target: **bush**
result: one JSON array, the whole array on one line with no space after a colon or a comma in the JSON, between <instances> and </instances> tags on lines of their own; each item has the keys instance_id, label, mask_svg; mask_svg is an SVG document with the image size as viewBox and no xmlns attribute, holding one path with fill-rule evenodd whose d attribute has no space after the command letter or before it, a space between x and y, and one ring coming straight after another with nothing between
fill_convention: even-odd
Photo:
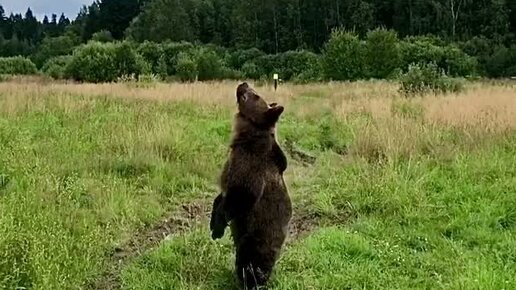
<instances>
[{"instance_id":1,"label":"bush","mask_svg":"<svg viewBox=\"0 0 516 290\"><path fill-rule=\"evenodd\" d=\"M229 67L237 70L241 70L246 63L250 63L254 61L265 54L264 52L256 48L252 48L250 49L242 50L238 50L231 52L228 56L227 63Z\"/></svg>"},{"instance_id":2,"label":"bush","mask_svg":"<svg viewBox=\"0 0 516 290\"><path fill-rule=\"evenodd\" d=\"M516 46L508 47L498 40L488 39L484 37L475 37L465 42L461 43L461 47L464 51L478 60L478 70L484 75L495 78L500 77L509 77L515 75L516 61Z\"/></svg>"},{"instance_id":3,"label":"bush","mask_svg":"<svg viewBox=\"0 0 516 290\"><path fill-rule=\"evenodd\" d=\"M463 52L460 48L455 45L449 45L443 48L443 56L441 68L445 69L446 73L451 76L458 77L462 77L473 76L477 74L478 61L475 58L470 56Z\"/></svg>"},{"instance_id":4,"label":"bush","mask_svg":"<svg viewBox=\"0 0 516 290\"><path fill-rule=\"evenodd\" d=\"M440 46L436 45L434 39L429 40L426 38L410 38L410 41L405 41L401 43L402 65L403 69L406 71L410 65L415 63L422 64L435 63L440 68L444 70L448 75L455 76L467 76L476 74L477 66L476 60L472 57L463 52L460 48L454 45L446 45Z\"/></svg>"},{"instance_id":5,"label":"bush","mask_svg":"<svg viewBox=\"0 0 516 290\"><path fill-rule=\"evenodd\" d=\"M94 41L103 42L113 42L114 40L114 39L110 31L105 30L101 30L93 34L91 39Z\"/></svg>"},{"instance_id":6,"label":"bush","mask_svg":"<svg viewBox=\"0 0 516 290\"><path fill-rule=\"evenodd\" d=\"M413 64L409 66L408 72L402 75L400 80L401 84L400 90L405 96L420 95L432 92L437 93L460 92L463 88L463 83L461 80L448 77L435 63L431 63L427 64Z\"/></svg>"},{"instance_id":7,"label":"bush","mask_svg":"<svg viewBox=\"0 0 516 290\"><path fill-rule=\"evenodd\" d=\"M368 75L373 78L383 79L391 76L400 65L401 59L400 55L399 40L395 31L382 29L376 29L368 33L366 39L366 59L368 71Z\"/></svg>"},{"instance_id":8,"label":"bush","mask_svg":"<svg viewBox=\"0 0 516 290\"><path fill-rule=\"evenodd\" d=\"M245 76L252 79L271 78L273 73L278 73L280 78L287 81L292 80L315 80L320 79L321 72L320 59L315 53L303 50L299 50L295 51L288 51L283 53L272 55L263 55L255 59L256 60L246 62L242 67L242 71Z\"/></svg>"},{"instance_id":9,"label":"bush","mask_svg":"<svg viewBox=\"0 0 516 290\"><path fill-rule=\"evenodd\" d=\"M244 77L255 80L259 79L261 77L260 72L258 67L254 62L250 61L248 61L242 66L241 70Z\"/></svg>"},{"instance_id":10,"label":"bush","mask_svg":"<svg viewBox=\"0 0 516 290\"><path fill-rule=\"evenodd\" d=\"M67 34L59 37L44 38L40 46L38 47L37 51L33 57L34 62L37 66L41 68L45 62L51 58L58 56L71 54L76 46L79 44L79 38L74 35Z\"/></svg>"},{"instance_id":11,"label":"bush","mask_svg":"<svg viewBox=\"0 0 516 290\"><path fill-rule=\"evenodd\" d=\"M417 64L440 63L442 58L443 52L441 47L435 45L428 41L418 40L414 41L403 41L400 46L402 58L402 66L405 71L413 64Z\"/></svg>"},{"instance_id":12,"label":"bush","mask_svg":"<svg viewBox=\"0 0 516 290\"><path fill-rule=\"evenodd\" d=\"M316 69L309 69L293 77L292 80L295 83L302 84L306 84L308 83L321 81L323 78L320 67Z\"/></svg>"},{"instance_id":13,"label":"bush","mask_svg":"<svg viewBox=\"0 0 516 290\"><path fill-rule=\"evenodd\" d=\"M216 52L210 49L202 48L195 52L195 57L198 79L200 81L204 81L224 78L224 72L225 68L222 59L218 56Z\"/></svg>"},{"instance_id":14,"label":"bush","mask_svg":"<svg viewBox=\"0 0 516 290\"><path fill-rule=\"evenodd\" d=\"M80 81L95 82L109 82L114 81L119 77L126 75L138 75L146 73L150 70L149 66L140 55L138 55L131 45L125 42L121 43L103 43L92 41L82 46L75 50L67 71L68 76Z\"/></svg>"},{"instance_id":15,"label":"bush","mask_svg":"<svg viewBox=\"0 0 516 290\"><path fill-rule=\"evenodd\" d=\"M0 57L0 74L19 75L28 75L37 73L37 68L35 64L29 59L21 56L14 57Z\"/></svg>"},{"instance_id":16,"label":"bush","mask_svg":"<svg viewBox=\"0 0 516 290\"><path fill-rule=\"evenodd\" d=\"M153 42L145 41L139 45L137 50L138 52L150 66L152 73L159 75L163 77L167 76L167 66L165 62L163 46L160 44Z\"/></svg>"},{"instance_id":17,"label":"bush","mask_svg":"<svg viewBox=\"0 0 516 290\"><path fill-rule=\"evenodd\" d=\"M356 34L339 30L333 31L329 40L324 46L323 50L322 61L324 73L327 78L334 80L357 80L365 77L365 44L360 40Z\"/></svg>"},{"instance_id":18,"label":"bush","mask_svg":"<svg viewBox=\"0 0 516 290\"><path fill-rule=\"evenodd\" d=\"M257 70L256 74L260 77L257 78L264 78L266 79L272 77L272 74L278 71L281 66L280 63L279 55L277 54L275 55L264 55L256 59L254 62L256 66Z\"/></svg>"},{"instance_id":19,"label":"bush","mask_svg":"<svg viewBox=\"0 0 516 290\"><path fill-rule=\"evenodd\" d=\"M278 63L279 65L278 73L280 74L281 78L285 80L298 79L316 79L321 74L320 61L319 56L312 52L304 50L299 50L295 51L288 51L279 55Z\"/></svg>"},{"instance_id":20,"label":"bush","mask_svg":"<svg viewBox=\"0 0 516 290\"><path fill-rule=\"evenodd\" d=\"M62 79L66 77L67 75L67 68L70 63L72 59L72 56L71 56L65 55L67 56L60 56L54 57L50 59L43 65L42 70L45 74L55 79Z\"/></svg>"},{"instance_id":21,"label":"bush","mask_svg":"<svg viewBox=\"0 0 516 290\"><path fill-rule=\"evenodd\" d=\"M179 53L183 52L188 53L192 53L194 49L194 45L188 42L168 42L163 44L162 45L164 66L166 67L166 74L169 76L176 75L176 67L178 63L178 57Z\"/></svg>"},{"instance_id":22,"label":"bush","mask_svg":"<svg viewBox=\"0 0 516 290\"><path fill-rule=\"evenodd\" d=\"M237 70L224 66L222 72L222 78L225 79L236 80L240 80L242 77L243 76L241 72Z\"/></svg>"},{"instance_id":23,"label":"bush","mask_svg":"<svg viewBox=\"0 0 516 290\"><path fill-rule=\"evenodd\" d=\"M486 60L485 69L489 77L497 77L512 76L510 69L509 71L511 65L515 65L516 61L516 48L513 48L515 53L511 53L510 49L502 45L497 45L493 50L492 55L488 56Z\"/></svg>"},{"instance_id":24,"label":"bush","mask_svg":"<svg viewBox=\"0 0 516 290\"><path fill-rule=\"evenodd\" d=\"M177 56L177 74L182 81L195 81L197 77L198 72L197 68L197 64L194 58L189 54L185 52L180 52Z\"/></svg>"},{"instance_id":25,"label":"bush","mask_svg":"<svg viewBox=\"0 0 516 290\"><path fill-rule=\"evenodd\" d=\"M91 82L107 82L114 81L118 77L116 64L115 61L115 44L111 43L103 44L99 42L90 42L82 46L81 46L74 51L72 58L67 70L67 75L75 80Z\"/></svg>"},{"instance_id":26,"label":"bush","mask_svg":"<svg viewBox=\"0 0 516 290\"><path fill-rule=\"evenodd\" d=\"M134 48L127 42L122 42L122 43L115 45L115 51L114 58L115 66L117 69L117 76L132 75L134 74L137 79L140 74L146 74L150 72L150 65L146 62L142 56L138 54Z\"/></svg>"}]
</instances>

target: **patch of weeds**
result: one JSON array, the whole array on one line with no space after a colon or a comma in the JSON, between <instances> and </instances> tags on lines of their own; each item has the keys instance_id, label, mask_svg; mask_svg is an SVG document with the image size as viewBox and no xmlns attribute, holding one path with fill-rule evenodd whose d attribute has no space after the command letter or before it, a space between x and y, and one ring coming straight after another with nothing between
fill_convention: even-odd
<instances>
[{"instance_id":1,"label":"patch of weeds","mask_svg":"<svg viewBox=\"0 0 516 290\"><path fill-rule=\"evenodd\" d=\"M457 78L453 78L446 75L443 70L438 67L435 63L431 63L427 64L414 64L410 65L408 71L400 77L401 86L400 89L401 93L406 96L410 96L423 95L429 93L456 93L464 90L464 84L463 80Z\"/></svg>"},{"instance_id":2,"label":"patch of weeds","mask_svg":"<svg viewBox=\"0 0 516 290\"><path fill-rule=\"evenodd\" d=\"M73 202L81 207L89 207L93 205L92 196L88 194L87 188L84 183L81 179L76 173L71 173L73 174L63 176L58 179L58 193L61 197Z\"/></svg>"},{"instance_id":3,"label":"patch of weeds","mask_svg":"<svg viewBox=\"0 0 516 290\"><path fill-rule=\"evenodd\" d=\"M2 190L6 188L10 182L10 180L11 180L9 175L4 173L0 173L0 190Z\"/></svg>"},{"instance_id":4,"label":"patch of weeds","mask_svg":"<svg viewBox=\"0 0 516 290\"><path fill-rule=\"evenodd\" d=\"M13 79L13 75L4 74L0 74L0 82L5 82L9 81Z\"/></svg>"},{"instance_id":5,"label":"patch of weeds","mask_svg":"<svg viewBox=\"0 0 516 290\"><path fill-rule=\"evenodd\" d=\"M423 107L419 104L407 101L396 101L398 102L393 102L391 109L392 114L395 116L399 116L405 118L417 120L421 120L423 116L424 112L424 111Z\"/></svg>"},{"instance_id":6,"label":"patch of weeds","mask_svg":"<svg viewBox=\"0 0 516 290\"><path fill-rule=\"evenodd\" d=\"M236 289L236 277L234 273L232 260L234 255L232 244L228 237L216 242L211 241L207 228L196 229L182 236L172 236L162 242L159 248L153 250L137 260L122 272L122 289L221 289Z\"/></svg>"},{"instance_id":7,"label":"patch of weeds","mask_svg":"<svg viewBox=\"0 0 516 290\"><path fill-rule=\"evenodd\" d=\"M319 130L318 134L319 144L321 150L331 150L338 154L343 155L347 154L348 148L349 136L347 136L350 132L345 129L349 129L345 125L345 124L337 120L333 114L327 113L322 116L319 120L318 125Z\"/></svg>"},{"instance_id":8,"label":"patch of weeds","mask_svg":"<svg viewBox=\"0 0 516 290\"><path fill-rule=\"evenodd\" d=\"M140 158L132 158L128 159L119 158L112 160L104 161L103 166L104 171L108 173L114 173L121 177L126 178L132 178L144 175L150 172L153 168L153 166Z\"/></svg>"}]
</instances>

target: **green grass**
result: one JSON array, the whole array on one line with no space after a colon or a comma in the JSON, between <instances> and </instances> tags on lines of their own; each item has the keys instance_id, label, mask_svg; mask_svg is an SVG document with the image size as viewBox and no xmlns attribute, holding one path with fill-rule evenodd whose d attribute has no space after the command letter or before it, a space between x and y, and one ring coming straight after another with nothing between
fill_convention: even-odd
<instances>
[{"instance_id":1,"label":"green grass","mask_svg":"<svg viewBox=\"0 0 516 290\"><path fill-rule=\"evenodd\" d=\"M286 179L294 202L296 218L317 225L288 244L276 268L270 285L275 289L516 289L516 133L512 130L494 132L432 124L422 118L424 107L398 101L393 103L391 120L379 119L366 112L339 117L333 110L317 110L305 116L288 109L279 126L279 139L317 157L314 164L306 164L290 156ZM148 227L183 205L196 200L209 205L218 191L216 184L220 168L226 156L231 126L232 108L222 105L201 105L191 102L159 102L71 96L42 95L29 107L20 106L13 112L0 109L0 289L84 289L108 268L113 249L134 235L136 230ZM235 287L233 269L234 253L228 234L222 241L211 241L206 222L164 239L160 245L129 262L120 273L122 289L231 289ZM289 103L291 108L316 104L325 96L319 92L316 98L300 98ZM8 97L0 94L0 104Z\"/></svg>"}]
</instances>

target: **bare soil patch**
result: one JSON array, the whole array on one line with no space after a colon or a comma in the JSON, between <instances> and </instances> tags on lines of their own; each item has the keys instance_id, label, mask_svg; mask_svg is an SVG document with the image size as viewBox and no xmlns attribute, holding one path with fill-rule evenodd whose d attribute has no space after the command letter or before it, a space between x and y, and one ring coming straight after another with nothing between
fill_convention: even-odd
<instances>
[{"instance_id":1,"label":"bare soil patch","mask_svg":"<svg viewBox=\"0 0 516 290\"><path fill-rule=\"evenodd\" d=\"M193 226L206 220L209 215L209 202L202 200L183 205L180 209L173 212L155 224L154 226L142 229L135 234L126 242L115 248L111 254L107 269L100 279L89 285L88 289L109 290L120 289L121 285L120 276L120 272L129 261L143 254L147 251L159 245L159 243L172 234L181 234Z\"/></svg>"}]
</instances>

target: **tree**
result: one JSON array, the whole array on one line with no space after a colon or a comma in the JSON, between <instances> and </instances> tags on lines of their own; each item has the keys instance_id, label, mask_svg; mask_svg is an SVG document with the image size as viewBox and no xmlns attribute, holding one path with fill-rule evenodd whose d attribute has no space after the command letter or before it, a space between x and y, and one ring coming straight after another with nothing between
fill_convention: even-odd
<instances>
[{"instance_id":1,"label":"tree","mask_svg":"<svg viewBox=\"0 0 516 290\"><path fill-rule=\"evenodd\" d=\"M399 40L396 33L393 30L378 29L368 32L366 39L366 60L368 67L369 76L375 78L386 78L393 73L394 70L400 66L400 56Z\"/></svg>"},{"instance_id":2,"label":"tree","mask_svg":"<svg viewBox=\"0 0 516 290\"><path fill-rule=\"evenodd\" d=\"M41 39L41 33L40 24L34 16L32 11L29 7L21 24L21 38L26 40L30 43L38 43Z\"/></svg>"},{"instance_id":3,"label":"tree","mask_svg":"<svg viewBox=\"0 0 516 290\"><path fill-rule=\"evenodd\" d=\"M453 39L457 38L456 37L457 23L458 25L459 18L462 14L464 9L466 8L465 6L471 3L471 0L447 0L448 7L450 15L451 23L451 34Z\"/></svg>"},{"instance_id":4,"label":"tree","mask_svg":"<svg viewBox=\"0 0 516 290\"><path fill-rule=\"evenodd\" d=\"M330 39L324 47L323 58L323 66L324 72L327 78L335 80L356 80L365 77L365 45L360 40L356 34L339 30L335 30L332 34Z\"/></svg>"},{"instance_id":5,"label":"tree","mask_svg":"<svg viewBox=\"0 0 516 290\"><path fill-rule=\"evenodd\" d=\"M74 49L79 43L79 39L74 35L70 34L60 36L56 37L48 37L44 38L41 44L38 48L36 52L32 57L35 64L40 67L49 59L56 56L71 54Z\"/></svg>"},{"instance_id":6,"label":"tree","mask_svg":"<svg viewBox=\"0 0 516 290\"><path fill-rule=\"evenodd\" d=\"M6 24L5 13L4 9L1 4L0 7L0 39L4 40L4 31ZM1 42L0 44L1 46Z\"/></svg>"},{"instance_id":7,"label":"tree","mask_svg":"<svg viewBox=\"0 0 516 290\"><path fill-rule=\"evenodd\" d=\"M190 0L156 0L148 3L140 15L134 19L127 31L127 35L138 41L148 40L152 41L161 42L166 40L177 41L191 41L195 40L194 33L188 11L185 8Z\"/></svg>"},{"instance_id":8,"label":"tree","mask_svg":"<svg viewBox=\"0 0 516 290\"><path fill-rule=\"evenodd\" d=\"M100 29L104 29L110 32L115 39L121 39L124 35L124 31L126 30L133 18L137 16L140 11L140 1L136 0L102 0L99 5Z\"/></svg>"},{"instance_id":9,"label":"tree","mask_svg":"<svg viewBox=\"0 0 516 290\"><path fill-rule=\"evenodd\" d=\"M61 14L60 18L59 19L59 23L58 21L57 27L59 34L63 34L66 28L66 27L70 25L70 20L67 18L66 18L64 14Z\"/></svg>"}]
</instances>

